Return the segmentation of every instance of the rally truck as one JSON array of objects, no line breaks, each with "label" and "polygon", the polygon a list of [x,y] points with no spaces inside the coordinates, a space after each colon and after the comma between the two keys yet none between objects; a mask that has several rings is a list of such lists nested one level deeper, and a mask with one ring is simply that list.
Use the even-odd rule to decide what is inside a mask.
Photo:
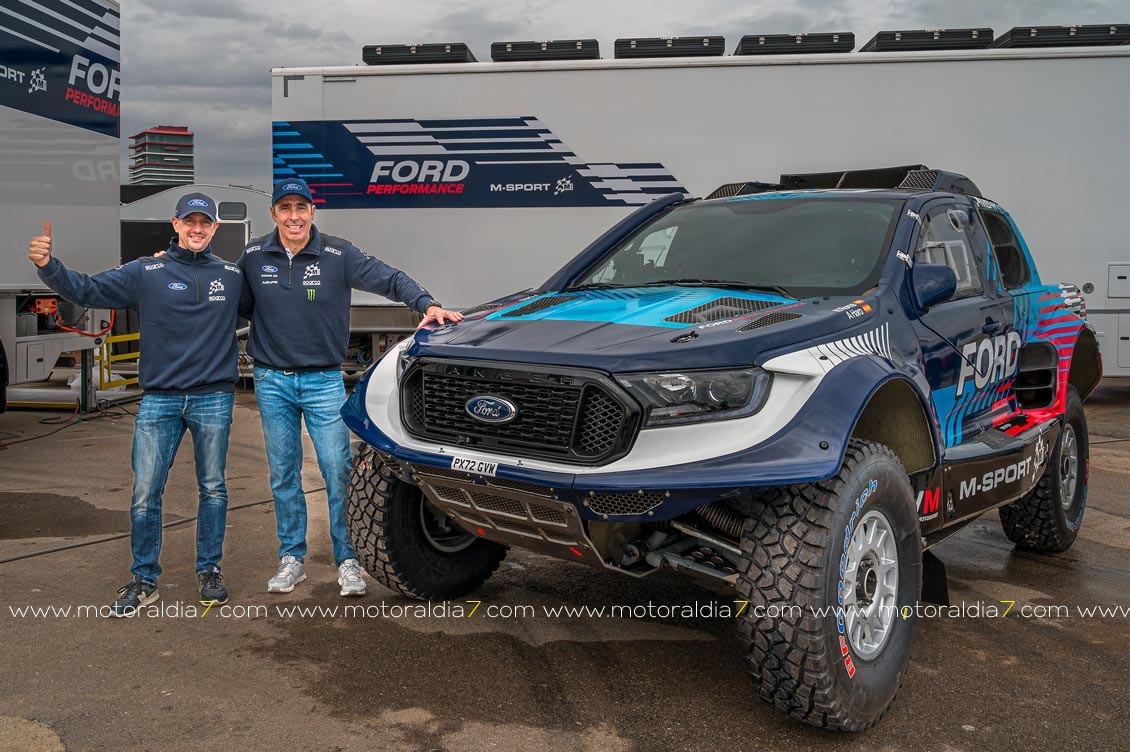
[{"label": "rally truck", "polygon": [[592,242],[541,286],[473,307],[459,324],[422,329],[365,372],[342,411],[360,441],[349,488],[348,519],[359,560],[381,584],[415,599],[455,599],[474,592],[514,546],[636,578],[665,569],[709,579],[748,602],[738,619],[746,666],[763,700],[797,719],[832,730],[866,730],[886,712],[907,670],[925,572],[938,560],[925,551],[990,509],[998,509],[1004,534],[1020,548],[1051,553],[1069,548],[1083,520],[1088,480],[1088,431],[1082,404],[1103,373],[1099,347],[1076,288],[1043,282],[1015,221],[965,176],[920,166],[781,176],[777,181],[727,184],[702,201],[675,193],[641,207]]}]

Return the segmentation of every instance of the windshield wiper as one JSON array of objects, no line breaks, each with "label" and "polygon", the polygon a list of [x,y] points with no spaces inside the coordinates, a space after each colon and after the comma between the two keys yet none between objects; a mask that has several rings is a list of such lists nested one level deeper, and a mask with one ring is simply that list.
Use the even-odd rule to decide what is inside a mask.
[{"label": "windshield wiper", "polygon": [[637,286],[611,283],[590,283],[588,284],[577,285],[568,287],[565,291],[602,289],[617,289]]},{"label": "windshield wiper", "polygon": [[660,280],[632,285],[636,287],[649,287],[669,285],[684,286],[719,287],[772,292],[785,298],[793,298],[786,288],[777,285],[755,284],[728,280],[706,279],[687,278],[683,279]]}]

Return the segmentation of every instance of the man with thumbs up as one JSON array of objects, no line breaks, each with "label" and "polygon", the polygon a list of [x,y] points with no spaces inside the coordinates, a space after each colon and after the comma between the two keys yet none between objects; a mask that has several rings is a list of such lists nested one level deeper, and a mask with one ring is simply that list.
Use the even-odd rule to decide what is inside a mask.
[{"label": "man with thumbs up", "polygon": [[37,265],[40,280],[63,297],[81,306],[136,309],[141,324],[139,381],[144,393],[136,420],[132,454],[134,478],[131,508],[132,578],[121,590],[110,611],[116,616],[128,616],[159,598],[157,586],[161,540],[161,500],[168,474],[185,431],[192,433],[199,496],[196,567],[203,601],[226,603],[228,595],[219,567],[226,522],[227,494],[224,476],[235,383],[238,379],[236,329],[243,284],[240,268],[211,254],[210,244],[218,226],[215,201],[203,194],[191,193],[180,198],[172,222],[175,236],[162,258],[145,257],[91,276],[67,269],[54,255],[50,221],[29,246],[29,258]]}]

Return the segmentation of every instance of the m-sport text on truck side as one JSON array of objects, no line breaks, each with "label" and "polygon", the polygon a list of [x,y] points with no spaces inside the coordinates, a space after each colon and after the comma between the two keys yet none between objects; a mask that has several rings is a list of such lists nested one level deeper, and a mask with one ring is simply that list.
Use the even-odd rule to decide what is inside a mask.
[{"label": "m-sport text on truck side", "polygon": [[724,583],[750,604],[738,619],[747,666],[761,697],[783,712],[825,729],[862,730],[874,724],[889,706],[906,672],[917,620],[910,613],[922,591],[924,551],[989,509],[998,508],[1005,534],[1020,547],[1053,553],[1070,547],[1082,522],[1087,492],[1088,434],[1082,403],[1103,372],[1096,337],[1083,318],[1077,290],[1041,281],[1025,242],[1008,213],[961,175],[919,167],[783,176],[778,184],[745,183],[724,186],[706,201],[673,195],[643,206],[602,235],[539,288],[474,307],[459,325],[420,331],[366,372],[342,412],[363,443],[355,460],[348,512],[357,555],[380,583],[416,599],[453,599],[484,583],[512,545],[640,578],[666,567]]}]

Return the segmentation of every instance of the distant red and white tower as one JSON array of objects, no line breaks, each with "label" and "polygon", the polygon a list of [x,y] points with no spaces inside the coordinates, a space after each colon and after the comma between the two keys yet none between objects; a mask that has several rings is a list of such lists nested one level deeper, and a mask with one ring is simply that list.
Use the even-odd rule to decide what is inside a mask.
[{"label": "distant red and white tower", "polygon": [[172,185],[195,183],[194,154],[194,134],[185,126],[173,126],[159,125],[131,136],[129,175],[129,183],[135,185],[167,184]]}]

